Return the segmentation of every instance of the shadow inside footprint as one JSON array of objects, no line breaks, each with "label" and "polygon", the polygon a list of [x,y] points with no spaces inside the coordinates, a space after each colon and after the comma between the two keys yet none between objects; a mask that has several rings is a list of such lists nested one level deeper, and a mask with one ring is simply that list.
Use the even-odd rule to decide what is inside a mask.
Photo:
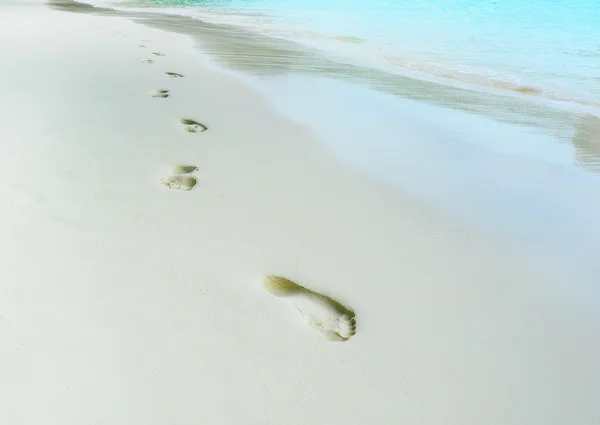
[{"label": "shadow inside footprint", "polygon": [[151,93],[152,97],[157,98],[165,98],[169,97],[169,90],[157,90]]},{"label": "shadow inside footprint", "polygon": [[184,126],[183,128],[186,132],[193,133],[203,132],[207,130],[207,127],[200,123],[196,121],[191,119],[182,118],[178,121]]},{"label": "shadow inside footprint", "polygon": [[197,183],[197,179],[195,177],[188,175],[175,175],[165,178],[161,179],[161,183],[171,189],[181,190],[188,191],[194,188]]},{"label": "shadow inside footprint", "polygon": [[189,174],[198,171],[198,167],[191,165],[175,165],[171,167],[171,173],[174,174]]},{"label": "shadow inside footprint", "polygon": [[170,77],[175,78],[179,78],[184,77],[184,75],[177,73],[170,72],[166,72],[166,74]]},{"label": "shadow inside footprint", "polygon": [[350,309],[332,298],[308,289],[290,280],[280,276],[265,276],[263,282],[265,289],[275,296],[288,298],[301,313],[307,325],[317,331],[320,336],[330,341],[346,341],[356,333],[356,324],[355,313]]}]

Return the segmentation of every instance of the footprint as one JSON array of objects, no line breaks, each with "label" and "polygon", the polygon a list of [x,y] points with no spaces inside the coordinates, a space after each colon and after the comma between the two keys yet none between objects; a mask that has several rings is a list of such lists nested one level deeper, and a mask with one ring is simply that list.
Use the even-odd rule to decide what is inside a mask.
[{"label": "footprint", "polygon": [[165,98],[169,97],[169,90],[164,90],[160,89],[162,90],[157,90],[151,93],[152,97],[157,98]]},{"label": "footprint", "polygon": [[183,190],[188,191],[192,189],[197,183],[197,179],[190,175],[174,175],[169,177],[161,179],[161,183],[171,189]]},{"label": "footprint", "polygon": [[184,77],[184,75],[177,73],[170,72],[166,72],[167,75],[173,78],[179,78]]},{"label": "footprint", "polygon": [[198,167],[191,165],[176,165],[171,167],[171,173],[174,174],[189,174],[199,170]]},{"label": "footprint", "polygon": [[146,48],[147,47],[143,44],[139,44],[141,45],[137,45],[142,48]]},{"label": "footprint", "polygon": [[207,130],[207,127],[200,123],[194,120],[182,118],[178,121],[184,126],[184,130],[190,133],[194,133],[203,132]]},{"label": "footprint", "polygon": [[275,296],[288,298],[292,303],[301,313],[307,325],[317,331],[320,336],[330,341],[346,341],[356,333],[356,326],[355,313],[337,301],[325,295],[310,290],[299,285],[292,281],[280,276],[265,276],[263,282],[265,289]]},{"label": "footprint", "polygon": [[141,62],[146,63],[147,63],[151,64],[155,62],[151,59],[148,59]]},{"label": "footprint", "polygon": [[159,52],[152,52],[153,55],[158,56],[165,56],[163,53]]}]

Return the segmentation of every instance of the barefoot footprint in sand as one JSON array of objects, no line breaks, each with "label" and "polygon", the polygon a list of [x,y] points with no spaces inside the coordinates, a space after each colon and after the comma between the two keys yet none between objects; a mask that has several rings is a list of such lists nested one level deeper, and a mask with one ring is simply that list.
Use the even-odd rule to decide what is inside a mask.
[{"label": "barefoot footprint in sand", "polygon": [[330,341],[346,341],[356,333],[356,322],[354,312],[337,301],[325,295],[315,292],[303,287],[288,279],[278,276],[265,276],[263,282],[265,289],[273,295],[286,298],[299,310],[308,326],[317,331],[320,336]]},{"label": "barefoot footprint in sand", "polygon": [[155,91],[151,93],[151,96],[155,98],[165,98],[169,97],[169,90],[161,89],[157,90],[155,90]]},{"label": "barefoot footprint in sand", "polygon": [[207,130],[207,127],[200,123],[196,121],[191,119],[182,118],[178,120],[183,126],[184,131],[191,133],[196,133],[203,132]]},{"label": "barefoot footprint in sand", "polygon": [[169,77],[176,78],[181,78],[185,76],[183,75],[178,73],[170,72],[165,72]]},{"label": "barefoot footprint in sand", "polygon": [[170,176],[161,179],[161,183],[171,189],[190,191],[197,183],[197,179],[193,176],[191,174],[198,171],[198,167],[191,165],[185,165],[180,165],[172,166],[170,170],[171,174]]}]

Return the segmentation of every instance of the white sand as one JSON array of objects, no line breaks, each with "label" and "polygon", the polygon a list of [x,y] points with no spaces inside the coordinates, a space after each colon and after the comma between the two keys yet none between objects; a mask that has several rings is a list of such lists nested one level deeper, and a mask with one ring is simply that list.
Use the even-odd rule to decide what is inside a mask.
[{"label": "white sand", "polygon": [[[202,66],[190,39],[116,18],[55,11],[34,3],[0,3],[0,292],[0,425],[182,425],[187,424],[284,425],[387,424],[472,425],[599,425],[600,346],[598,313],[576,308],[544,292],[553,276],[521,262],[517,250],[488,239],[405,196],[370,181],[319,150],[310,130],[284,120],[238,78]],[[356,312],[357,334],[345,342],[329,342],[305,325],[292,306],[261,288],[260,281],[264,274],[282,275],[341,301]],[[176,165],[194,165],[197,184],[188,191],[170,190],[160,183]],[[193,119],[208,127],[206,132],[187,133],[178,119]],[[152,97],[158,89],[169,90],[169,98]],[[182,73],[184,78],[169,78],[164,72]]]}]

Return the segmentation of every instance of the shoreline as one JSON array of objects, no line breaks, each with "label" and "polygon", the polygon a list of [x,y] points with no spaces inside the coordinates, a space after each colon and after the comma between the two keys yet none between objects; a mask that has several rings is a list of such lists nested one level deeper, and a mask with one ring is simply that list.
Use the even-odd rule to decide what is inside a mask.
[{"label": "shoreline", "polygon": [[[115,17],[66,13],[43,6],[16,7],[0,15],[0,36],[13,42],[0,47],[4,61],[0,77],[12,85],[0,101],[0,140],[5,141],[0,163],[0,217],[5,224],[0,267],[0,336],[6,358],[0,365],[1,422],[13,425],[46,425],[206,423],[349,425],[377,424],[478,425],[492,421],[506,425],[588,423],[599,414],[594,391],[600,372],[596,366],[600,345],[589,336],[599,332],[598,310],[562,295],[563,276],[542,267],[514,244],[506,244],[397,188],[393,190],[323,149],[318,132],[293,120],[241,78],[202,64],[192,38]],[[347,342],[331,343],[316,336],[292,306],[266,292],[258,281],[266,274],[281,275],[341,302],[356,312],[357,333]],[[169,190],[160,181],[173,175],[173,165],[198,166],[191,174],[198,181],[189,191]],[[196,120],[208,130],[189,132],[180,119]]]},{"label": "shoreline", "polygon": [[[448,110],[471,114],[481,120],[491,120],[497,123],[520,128],[525,133],[528,129],[539,130],[540,136],[546,137],[545,146],[536,141],[542,150],[559,151],[562,144],[572,145],[575,158],[573,165],[593,174],[600,173],[600,155],[596,146],[599,141],[600,118],[592,112],[564,106],[557,102],[492,91],[488,92],[466,87],[455,87],[434,82],[396,75],[343,63],[304,49],[295,43],[263,36],[252,35],[243,30],[234,27],[212,24],[186,16],[106,9],[71,0],[58,0],[50,3],[64,10],[86,13],[96,13],[123,17],[148,26],[192,37],[200,54],[209,57],[203,60],[203,65],[216,67],[222,72],[232,72],[239,76],[247,76],[249,84],[279,77],[330,79],[336,82],[354,84],[358,90],[377,92],[403,100],[430,105],[442,112]],[[514,146],[517,155],[521,149],[514,143],[510,143],[507,152]],[[571,154],[562,153],[559,161],[565,162]],[[264,90],[264,86],[253,84],[254,89]]]},{"label": "shoreline", "polygon": [[[271,34],[260,33],[241,25],[206,20],[202,15],[185,13],[189,9],[182,7],[173,9],[157,7],[135,7],[131,4],[125,7],[116,3],[112,5],[95,4],[90,1],[87,5],[113,10],[117,13],[129,13],[145,15],[160,20],[160,17],[173,17],[177,20],[191,19],[206,30],[245,34],[249,39],[249,44],[274,47],[303,54],[297,58],[310,57],[319,58],[322,64],[328,61],[337,64],[330,70],[340,74],[351,73],[355,78],[367,77],[362,79],[361,84],[368,84],[368,79],[384,81],[386,91],[402,90],[402,85],[411,85],[417,88],[421,86],[427,91],[438,93],[436,97],[448,97],[448,93],[457,98],[470,98],[471,102],[478,103],[487,101],[486,96],[492,96],[509,99],[508,103],[518,105],[531,105],[525,109],[554,109],[562,113],[584,115],[589,114],[600,118],[600,104],[597,99],[574,97],[570,99],[556,93],[556,89],[539,82],[516,82],[523,79],[513,75],[510,80],[507,73],[504,79],[495,79],[484,83],[482,74],[472,80],[465,79],[467,75],[451,77],[449,70],[444,71],[433,62],[429,63],[430,72],[411,68],[411,59],[404,60],[396,56],[395,61],[406,62],[404,66],[391,66],[393,54],[382,63],[353,61],[350,54],[340,55],[333,50],[322,49],[299,41]],[[323,38],[342,39],[346,37],[327,36]],[[451,106],[460,102],[448,102]],[[485,113],[484,108],[478,112]],[[485,75],[492,71],[486,70]],[[396,83],[394,79],[401,79]],[[428,62],[421,64],[425,66]]]},{"label": "shoreline", "polygon": [[343,81],[354,81],[371,89],[452,109],[459,109],[522,125],[538,125],[546,127],[556,133],[559,127],[570,123],[572,116],[593,116],[600,119],[600,108],[543,96],[533,93],[528,87],[512,90],[467,83],[415,73],[399,74],[345,62],[340,58],[330,57],[327,52],[311,49],[292,41],[256,34],[242,28],[224,24],[215,24],[186,15],[162,13],[154,9],[147,11],[139,9],[113,9],[73,0],[57,0],[50,3],[71,11],[83,13],[98,13],[126,17],[141,22],[146,25],[194,37],[198,43],[199,50],[209,55],[212,61],[223,68],[258,76],[269,76],[289,73],[314,76],[324,75]]}]

